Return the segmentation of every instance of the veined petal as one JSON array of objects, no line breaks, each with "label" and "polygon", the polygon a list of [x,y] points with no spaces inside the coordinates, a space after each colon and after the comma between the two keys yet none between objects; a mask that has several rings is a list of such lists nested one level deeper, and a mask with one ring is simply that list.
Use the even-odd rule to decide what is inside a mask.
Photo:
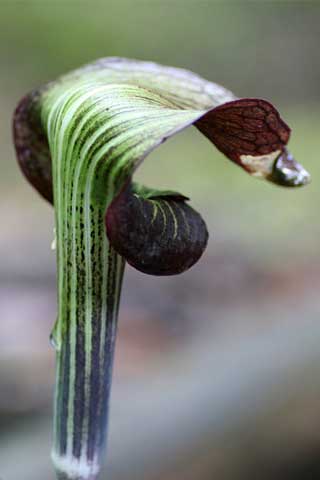
[{"label": "veined petal", "polygon": [[[94,62],[70,73],[30,94],[21,101],[15,113],[14,124],[15,145],[20,166],[32,185],[49,201],[53,202],[51,153],[48,145],[46,127],[46,116],[55,98],[64,97],[67,104],[73,96],[66,93],[70,88],[73,93],[77,87],[84,92],[96,90],[104,86],[112,85],[112,115],[119,118],[123,113],[123,102],[119,103],[119,97],[126,96],[127,106],[131,111],[135,109],[137,114],[132,121],[122,122],[122,128],[118,128],[115,134],[123,133],[125,127],[129,136],[139,115],[139,107],[136,103],[137,96],[144,95],[145,105],[148,109],[149,119],[153,123],[154,133],[148,146],[139,148],[140,161],[150,151],[170,136],[193,123],[228,157],[254,176],[259,176],[276,183],[281,176],[281,185],[298,185],[306,183],[309,178],[307,174],[295,183],[291,181],[286,182],[286,174],[292,165],[286,163],[285,173],[278,164],[279,175],[272,176],[273,168],[289,138],[290,129],[281,119],[277,111],[270,103],[260,99],[237,99],[232,92],[189,71],[160,65],[153,63],[111,57]],[[166,131],[158,129],[156,118],[158,108],[174,110],[177,115],[174,121],[175,126],[171,128],[170,121],[174,120],[168,116],[168,127]],[[87,98],[79,108],[73,125],[81,123],[81,117],[86,115],[91,100]],[[114,121],[106,110],[105,115],[99,115],[99,123],[108,124],[112,129]],[[94,98],[93,92],[91,105],[97,101],[110,104],[110,100]],[[126,135],[121,135],[122,144],[126,144]],[[132,86],[125,90],[124,85]],[[145,136],[150,135],[146,128]],[[136,159],[135,166],[140,162]],[[178,111],[183,112],[180,117]]]},{"label": "veined petal", "polygon": [[[186,70],[159,65],[151,62],[145,62],[114,57],[109,57],[84,66],[63,76],[56,81],[35,90],[21,100],[15,112],[13,126],[14,138],[18,160],[21,168],[31,184],[36,188],[41,195],[52,203],[53,201],[51,152],[49,148],[46,130],[46,122],[42,120],[44,109],[44,101],[49,107],[55,98],[65,97],[65,92],[70,88],[72,92],[81,84],[90,88],[117,84],[121,90],[125,84],[137,87],[137,92],[141,91],[138,87],[146,89],[145,99],[151,109],[155,105],[151,97],[156,93],[164,106],[169,105],[176,110],[194,110],[204,113],[213,107],[236,98],[231,92],[221,86],[203,79],[197,75]],[[192,124],[199,116],[191,114],[187,123],[182,122],[181,128]],[[116,89],[113,89],[113,105],[116,109],[118,101]],[[128,96],[128,101],[134,107],[134,95],[132,89]],[[103,121],[107,123],[111,119],[106,115]],[[157,139],[156,143],[160,143],[166,139]],[[176,133],[177,129],[169,134]],[[75,120],[80,121],[79,116]],[[156,120],[154,126],[156,131]]]},{"label": "veined petal", "polygon": [[231,101],[212,109],[196,122],[197,128],[213,142],[219,150],[253,176],[264,178],[283,186],[300,186],[306,184],[310,179],[309,175],[293,158],[291,154],[285,155],[285,164],[277,160],[283,155],[290,136],[291,131],[287,124],[283,121],[275,107],[270,103],[262,99],[249,98]]}]

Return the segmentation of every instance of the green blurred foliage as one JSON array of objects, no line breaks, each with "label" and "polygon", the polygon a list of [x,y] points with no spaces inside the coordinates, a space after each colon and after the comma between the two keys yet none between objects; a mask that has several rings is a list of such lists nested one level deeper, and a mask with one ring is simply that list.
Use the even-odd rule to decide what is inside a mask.
[{"label": "green blurred foliage", "polygon": [[101,56],[116,55],[147,59],[189,68],[228,86],[242,95],[271,95],[276,99],[299,102],[311,101],[318,97],[318,80],[320,71],[317,48],[318,42],[319,2],[261,2],[181,0],[55,1],[12,1],[0,0],[0,50],[3,70],[2,80],[19,87],[22,78],[33,86],[35,81],[43,82],[67,70]]}]

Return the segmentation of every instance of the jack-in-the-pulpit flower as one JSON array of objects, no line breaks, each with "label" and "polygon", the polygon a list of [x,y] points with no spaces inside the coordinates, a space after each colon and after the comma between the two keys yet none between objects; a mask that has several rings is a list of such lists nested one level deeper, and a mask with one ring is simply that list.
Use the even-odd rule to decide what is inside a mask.
[{"label": "jack-in-the-pulpit flower", "polygon": [[99,472],[106,439],[108,408],[119,301],[125,261],[146,274],[169,275],[180,273],[191,267],[201,256],[207,244],[208,233],[203,219],[187,202],[188,198],[177,192],[155,190],[132,182],[133,172],[148,154],[167,139],[190,125],[194,125],[230,159],[252,175],[283,186],[299,186],[308,183],[309,175],[293,158],[286,148],[291,131],[273,105],[262,99],[237,99],[231,92],[188,71],[145,62],[116,58],[105,58],[80,68],[32,92],[21,100],[14,114],[14,140],[19,163],[26,177],[42,196],[54,205],[58,274],[58,316],[52,335],[57,357],[54,432],[52,458],[59,479],[95,480]]}]

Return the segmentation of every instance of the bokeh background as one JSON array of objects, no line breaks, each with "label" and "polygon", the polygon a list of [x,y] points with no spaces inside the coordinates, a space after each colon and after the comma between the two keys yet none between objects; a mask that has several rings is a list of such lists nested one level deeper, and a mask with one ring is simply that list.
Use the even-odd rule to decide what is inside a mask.
[{"label": "bokeh background", "polygon": [[319,175],[319,135],[320,119],[319,82],[320,2],[247,2],[187,0],[29,1],[0,0],[0,214],[2,222],[0,232],[0,476],[2,480],[54,480],[48,454],[52,435],[50,421],[54,375],[54,352],[47,340],[56,315],[55,259],[50,247],[53,236],[53,210],[25,182],[17,166],[11,138],[11,117],[17,101],[29,90],[73,68],[102,56],[127,56],[188,68],[231,89],[240,97],[256,96],[268,99],[276,105],[292,129],[290,147],[294,155],[311,173],[314,181],[306,188],[289,191],[251,178],[223,157],[194,127],[176,136],[152,154],[136,175],[148,185],[177,189],[191,197],[193,205],[205,216],[211,235],[208,249],[199,263],[187,273],[173,278],[152,278],[127,268],[122,299],[112,398],[108,464],[108,480],[240,480],[245,479],[304,480],[320,478],[320,352]]}]

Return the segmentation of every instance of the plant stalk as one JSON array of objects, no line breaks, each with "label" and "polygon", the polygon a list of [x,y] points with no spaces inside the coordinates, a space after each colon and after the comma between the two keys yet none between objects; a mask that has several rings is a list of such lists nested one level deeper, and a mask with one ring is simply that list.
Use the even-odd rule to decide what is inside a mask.
[{"label": "plant stalk", "polygon": [[47,131],[52,159],[58,275],[58,317],[52,336],[52,342],[56,349],[57,362],[54,413],[54,428],[52,457],[58,479],[71,480],[95,480],[100,470],[106,439],[109,401],[119,302],[124,266],[124,261],[108,243],[105,230],[105,212],[116,191],[115,183],[112,179],[110,164],[104,155],[97,155],[96,149],[99,142],[95,137],[92,141],[92,129],[96,121],[95,103],[85,104],[85,93],[72,90],[66,95],[59,95],[42,99],[44,124]]},{"label": "plant stalk", "polygon": [[[70,293],[64,300],[69,305],[77,302],[76,310],[67,312],[66,327],[61,340],[57,340],[57,362],[54,416],[54,439],[52,458],[59,478],[83,480],[95,480],[99,472],[106,441],[109,401],[117,323],[118,310],[123,268],[123,261],[108,245],[101,252],[101,260],[107,255],[107,264],[92,263],[92,272],[91,299],[86,295],[86,291],[79,286],[72,294],[72,287],[63,285]],[[79,283],[86,281],[83,271],[83,265],[79,264],[76,270],[76,276]]]}]

